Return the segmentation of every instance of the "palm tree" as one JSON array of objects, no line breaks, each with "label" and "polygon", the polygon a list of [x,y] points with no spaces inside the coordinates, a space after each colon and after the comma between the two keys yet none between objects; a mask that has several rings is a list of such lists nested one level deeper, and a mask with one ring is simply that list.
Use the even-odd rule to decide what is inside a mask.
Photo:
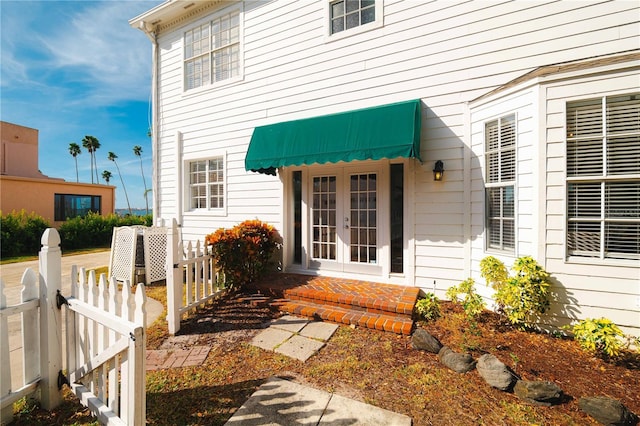
[{"label": "palm tree", "polygon": [[142,158],[141,159],[142,147],[137,145],[133,147],[133,151],[135,156],[139,157],[140,161],[141,172],[143,180],[144,188],[145,189],[144,194],[146,206],[146,214],[148,215],[149,211],[148,200],[148,196],[147,198],[148,191],[144,174]]},{"label": "palm tree", "polygon": [[69,145],[69,152],[73,157],[75,161],[75,165],[76,171],[77,182],[79,182],[78,169],[77,156],[81,154],[81,150],[80,146],[76,143],[72,141]]},{"label": "palm tree", "polygon": [[129,214],[133,215],[130,205],[125,185],[118,165],[116,161],[116,158],[118,158],[116,154],[112,152],[108,152],[108,157],[107,157],[109,161],[113,161],[115,164],[122,184],[126,199],[129,212]]},{"label": "palm tree", "polygon": [[102,177],[106,182],[108,185],[113,173],[109,172],[111,171],[106,170],[105,169],[102,173]]},{"label": "palm tree", "polygon": [[82,140],[83,147],[90,153],[91,157],[91,173],[92,183],[94,183],[94,169],[95,171],[96,183],[99,179],[98,178],[97,164],[95,154],[98,148],[100,148],[100,143],[97,138],[87,135]]}]

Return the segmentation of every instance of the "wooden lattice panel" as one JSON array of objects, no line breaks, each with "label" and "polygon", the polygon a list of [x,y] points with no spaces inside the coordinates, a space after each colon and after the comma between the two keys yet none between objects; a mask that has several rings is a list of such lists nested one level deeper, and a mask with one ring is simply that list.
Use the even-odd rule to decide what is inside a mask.
[{"label": "wooden lattice panel", "polygon": [[144,246],[145,272],[145,278],[146,284],[166,279],[167,240],[167,227],[150,227],[143,230]]},{"label": "wooden lattice panel", "polygon": [[113,231],[109,269],[108,276],[113,277],[117,280],[123,282],[127,279],[130,283],[134,283],[135,263],[138,230],[134,227],[115,227]]}]

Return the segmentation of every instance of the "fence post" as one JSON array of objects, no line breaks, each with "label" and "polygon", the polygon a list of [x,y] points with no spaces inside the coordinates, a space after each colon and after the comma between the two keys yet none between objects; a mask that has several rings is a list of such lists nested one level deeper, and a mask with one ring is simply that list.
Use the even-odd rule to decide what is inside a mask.
[{"label": "fence post", "polygon": [[[40,343],[38,319],[38,309],[34,309],[22,313],[22,336],[23,360],[23,384],[26,385],[38,379],[40,372],[42,352],[40,349]],[[24,271],[22,278],[22,282],[21,303],[40,298],[38,278],[33,269],[29,268]]]},{"label": "fence post", "polygon": [[42,382],[41,387],[41,404],[44,409],[51,410],[60,404],[61,399],[57,384],[58,374],[61,370],[61,350],[62,344],[61,313],[56,304],[56,295],[61,286],[61,260],[60,237],[57,230],[49,227],[43,234],[41,240],[42,248],[39,255],[40,293],[40,347],[41,353],[46,355],[40,357]]},{"label": "fence post", "polygon": [[[3,397],[11,393],[12,385],[10,358],[8,324],[8,319],[5,314],[0,317],[0,358],[2,361],[0,365],[0,397]],[[8,407],[0,408],[0,424],[10,424],[13,420],[13,404],[10,404]],[[5,294],[5,282],[0,278],[0,309],[7,308],[7,302]]]},{"label": "fence post", "polygon": [[134,315],[134,322],[141,327],[135,333],[140,335],[136,339],[135,364],[136,368],[135,375],[132,379],[134,383],[133,389],[136,396],[134,409],[136,422],[135,424],[143,426],[146,422],[146,329],[146,319],[147,321],[146,303],[147,299],[144,285],[137,284],[134,300],[136,305]]},{"label": "fence post", "polygon": [[167,314],[168,330],[171,335],[175,335],[180,330],[180,309],[182,301],[182,270],[178,250],[178,226],[177,222],[174,218],[170,227],[168,227],[167,244],[167,261],[166,265],[167,271],[166,276],[167,298]]}]

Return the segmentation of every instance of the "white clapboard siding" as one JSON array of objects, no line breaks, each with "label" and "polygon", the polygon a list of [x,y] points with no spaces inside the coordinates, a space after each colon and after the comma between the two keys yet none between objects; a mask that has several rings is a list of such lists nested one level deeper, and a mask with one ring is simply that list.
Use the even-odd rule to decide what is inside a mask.
[{"label": "white clapboard siding", "polygon": [[[571,296],[564,303],[570,304],[577,299],[574,308],[580,318],[589,317],[606,317],[629,329],[634,328],[637,335],[640,326],[640,307],[638,303],[640,291],[640,269],[637,262],[629,261],[625,262],[565,260],[565,224],[566,204],[563,198],[565,189],[564,174],[565,163],[562,127],[556,132],[548,131],[547,151],[553,154],[553,160],[547,161],[548,169],[546,185],[548,204],[546,220],[547,231],[546,252],[546,268],[562,285],[562,289]],[[585,99],[617,93],[637,91],[640,72],[636,70],[621,75],[615,78],[595,75],[591,77],[550,84],[546,91],[548,99],[546,113],[548,128],[558,128],[557,123],[564,119],[564,110],[567,100]]]},{"label": "white clapboard siding", "polygon": [[[416,164],[406,194],[413,223],[411,233],[416,273],[409,285],[421,285],[436,280],[438,289],[469,270],[475,273],[484,254],[483,121],[517,111],[518,150],[517,155],[517,255],[540,255],[544,264],[552,264],[563,250],[564,202],[563,102],[580,93],[610,93],[609,76],[594,76],[588,90],[573,80],[556,86],[550,95],[526,88],[495,103],[478,106],[469,118],[466,103],[540,66],[636,49],[640,40],[639,5],[633,2],[438,2],[384,1],[384,26],[335,40],[327,37],[324,3],[281,0],[244,2],[242,18],[242,78],[185,93],[183,89],[183,33],[194,25],[207,22],[218,9],[212,8],[197,17],[161,28],[159,35],[159,96],[162,101],[158,113],[158,216],[164,218],[182,217],[182,236],[196,241],[219,227],[229,227],[251,217],[267,221],[280,230],[284,225],[283,189],[281,179],[244,171],[244,158],[254,127],[412,99],[423,100],[421,155],[424,164]],[[184,212],[185,177],[175,180],[180,167],[175,153],[182,152],[185,159],[204,158],[222,151],[226,153],[227,204],[224,215]],[[461,262],[449,262],[451,254],[432,250],[440,244],[455,244]],[[445,180],[433,183],[432,166],[437,159],[445,162]],[[618,90],[633,90],[638,81],[629,76]],[[543,176],[539,173],[542,165],[550,169]],[[466,148],[471,148],[470,157],[465,159]],[[546,117],[538,116],[547,107]]]},{"label": "white clapboard siding", "polygon": [[[561,75],[540,86],[539,90],[533,92],[522,83],[523,90],[514,87],[512,95],[503,95],[471,109],[472,146],[474,151],[480,153],[482,148],[482,124],[496,109],[501,115],[504,103],[519,96],[544,94],[545,98],[541,109],[544,113],[539,117],[531,116],[539,122],[539,136],[535,139],[544,142],[532,151],[518,149],[518,173],[517,192],[519,213],[516,219],[529,225],[541,224],[542,230],[530,229],[530,233],[523,233],[522,225],[518,224],[518,255],[534,254],[551,275],[554,297],[549,314],[543,318],[543,323],[557,326],[588,317],[608,317],[627,331],[637,335],[640,327],[640,307],[637,302],[640,291],[640,269],[637,261],[601,261],[597,259],[565,259],[566,220],[564,114],[566,102],[576,99],[586,99],[600,96],[637,91],[640,73],[637,69],[633,71],[618,72],[613,78],[611,74],[593,73],[587,76],[573,75]],[[482,247],[482,237],[472,245],[472,277],[482,280],[479,276],[479,261],[488,254]],[[540,174],[534,169],[526,173],[535,180],[523,180],[521,167],[523,154],[541,169]],[[510,267],[515,256],[498,256]],[[534,213],[529,220],[524,212],[540,212],[538,218]],[[481,174],[475,174],[478,187],[482,182]],[[482,204],[482,198],[477,195],[472,203]],[[519,114],[523,109],[513,105],[513,111]],[[474,229],[482,230],[478,224]],[[519,123],[523,115],[518,115]]]}]

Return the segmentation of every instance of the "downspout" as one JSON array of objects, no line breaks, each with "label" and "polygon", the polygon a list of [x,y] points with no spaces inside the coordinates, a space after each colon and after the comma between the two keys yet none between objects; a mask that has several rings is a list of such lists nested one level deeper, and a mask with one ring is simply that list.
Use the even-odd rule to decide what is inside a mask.
[{"label": "downspout", "polygon": [[138,22],[138,28],[148,37],[152,44],[152,75],[151,98],[151,131],[152,153],[152,189],[153,197],[152,202],[153,222],[157,225],[162,225],[158,221],[160,217],[159,212],[159,192],[157,187],[159,166],[158,135],[158,115],[157,104],[158,92],[157,81],[158,53],[157,32],[154,26],[144,21]]}]

